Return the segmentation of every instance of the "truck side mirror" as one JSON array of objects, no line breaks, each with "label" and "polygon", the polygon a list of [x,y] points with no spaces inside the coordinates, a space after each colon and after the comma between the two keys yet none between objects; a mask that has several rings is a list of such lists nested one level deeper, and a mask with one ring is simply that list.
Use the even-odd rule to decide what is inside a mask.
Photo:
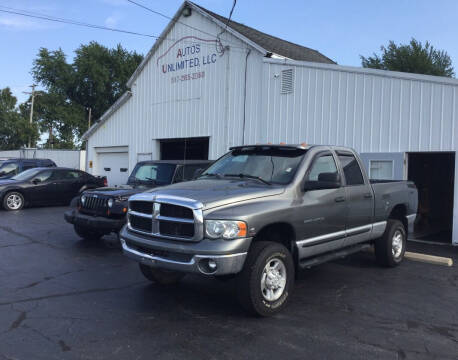
[{"label": "truck side mirror", "polygon": [[318,190],[325,189],[335,189],[340,187],[341,185],[340,175],[335,172],[331,173],[320,173],[318,176],[318,180],[306,181],[304,185],[304,191]]},{"label": "truck side mirror", "polygon": [[193,175],[193,179],[194,179],[198,178],[203,172],[204,170],[203,168],[199,168],[195,170]]}]

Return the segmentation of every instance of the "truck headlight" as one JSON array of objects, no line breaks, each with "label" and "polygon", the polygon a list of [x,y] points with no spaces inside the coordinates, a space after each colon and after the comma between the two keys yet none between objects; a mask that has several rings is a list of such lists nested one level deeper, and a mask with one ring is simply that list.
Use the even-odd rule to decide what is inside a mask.
[{"label": "truck headlight", "polygon": [[108,198],[107,204],[110,209],[113,205],[114,203],[114,201],[111,197],[109,200]]},{"label": "truck headlight", "polygon": [[84,195],[82,195],[80,201],[81,199],[81,204],[84,205],[86,200],[86,196]]},{"label": "truck headlight", "polygon": [[212,239],[222,238],[225,239],[233,239],[238,238],[245,237],[247,232],[247,227],[245,222],[241,221],[215,220],[205,220],[205,231],[207,236]]}]

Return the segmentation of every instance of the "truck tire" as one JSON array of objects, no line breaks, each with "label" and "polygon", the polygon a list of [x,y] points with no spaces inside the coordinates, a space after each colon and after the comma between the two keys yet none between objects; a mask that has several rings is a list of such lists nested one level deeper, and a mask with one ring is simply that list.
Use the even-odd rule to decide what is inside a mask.
[{"label": "truck tire", "polygon": [[398,220],[388,219],[385,231],[382,237],[376,240],[375,245],[375,254],[377,262],[381,265],[387,267],[394,267],[398,265],[402,262],[404,256],[406,245],[406,231],[403,224]]},{"label": "truck tire", "polygon": [[252,244],[243,268],[237,277],[237,294],[239,301],[244,308],[251,313],[260,316],[270,316],[280,311],[286,304],[290,296],[294,286],[295,270],[294,263],[291,254],[286,247],[281,244],[273,242],[261,241]]},{"label": "truck tire", "polygon": [[93,241],[98,240],[105,234],[96,231],[92,229],[85,228],[81,226],[77,225],[74,225],[74,229],[77,235],[82,238],[86,240],[91,240]]},{"label": "truck tire", "polygon": [[172,285],[178,283],[185,275],[185,273],[179,272],[160,269],[151,267],[142,264],[138,264],[143,275],[149,280],[160,285]]},{"label": "truck tire", "polygon": [[25,203],[23,195],[21,193],[14,191],[10,191],[4,196],[3,201],[3,206],[5,210],[10,211],[14,211],[21,210],[24,206]]}]

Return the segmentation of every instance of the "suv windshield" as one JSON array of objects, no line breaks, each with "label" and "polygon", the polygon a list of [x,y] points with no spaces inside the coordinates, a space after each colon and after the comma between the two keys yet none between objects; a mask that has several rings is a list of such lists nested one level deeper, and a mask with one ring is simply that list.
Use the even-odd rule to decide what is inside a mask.
[{"label": "suv windshield", "polygon": [[293,178],[300,162],[305,154],[306,150],[286,147],[284,148],[264,146],[266,147],[248,147],[236,149],[222,157],[207,169],[200,177],[237,177],[256,178],[265,183],[284,184],[288,184]]},{"label": "suv windshield", "polygon": [[175,170],[175,164],[157,163],[150,164],[138,164],[134,170],[128,182],[152,183],[159,185],[170,184]]},{"label": "suv windshield", "polygon": [[15,162],[2,162],[4,163],[0,163],[0,176],[11,176],[17,174],[18,172],[19,167],[17,163]]}]

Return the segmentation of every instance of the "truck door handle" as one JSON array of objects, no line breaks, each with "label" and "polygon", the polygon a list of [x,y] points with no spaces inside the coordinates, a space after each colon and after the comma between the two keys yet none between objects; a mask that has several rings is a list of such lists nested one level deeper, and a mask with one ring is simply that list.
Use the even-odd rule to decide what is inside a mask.
[{"label": "truck door handle", "polygon": [[369,199],[372,198],[372,194],[370,193],[365,193],[364,195],[364,199],[365,198]]},{"label": "truck door handle", "polygon": [[345,197],[341,196],[342,197],[337,197],[334,199],[336,203],[337,202],[344,202],[345,201]]}]

